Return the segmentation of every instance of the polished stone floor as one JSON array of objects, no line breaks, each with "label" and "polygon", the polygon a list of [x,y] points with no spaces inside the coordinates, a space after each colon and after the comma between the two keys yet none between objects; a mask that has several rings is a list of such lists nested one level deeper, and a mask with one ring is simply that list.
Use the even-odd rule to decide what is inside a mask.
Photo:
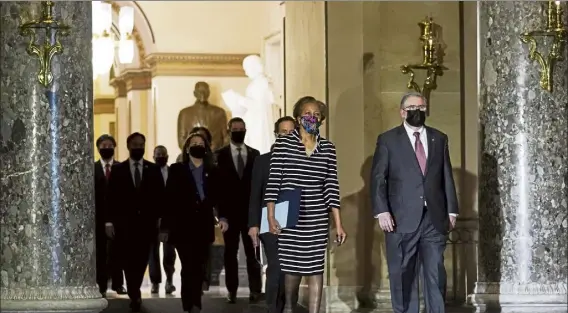
[{"label": "polished stone floor", "polygon": [[[248,300],[248,288],[239,288],[238,295],[238,300],[236,304],[227,304],[225,300],[226,292],[224,287],[216,286],[207,291],[203,298],[203,313],[262,313],[267,312],[264,304],[249,305]],[[174,276],[174,284],[178,290],[172,295],[166,295],[164,289],[164,284],[162,284],[158,295],[152,295],[150,291],[151,285],[147,271],[142,287],[143,302],[142,313],[183,313],[179,296],[181,285],[179,273],[181,266],[178,259],[176,263],[176,272]],[[120,296],[110,290],[107,295],[109,302],[109,307],[102,313],[125,313],[129,312],[129,301],[127,296]]]}]

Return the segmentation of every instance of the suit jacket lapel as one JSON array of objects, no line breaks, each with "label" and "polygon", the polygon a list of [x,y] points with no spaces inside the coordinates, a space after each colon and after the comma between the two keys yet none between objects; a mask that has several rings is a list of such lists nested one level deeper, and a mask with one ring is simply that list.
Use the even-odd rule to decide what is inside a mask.
[{"label": "suit jacket lapel", "polygon": [[247,150],[247,159],[245,165],[245,169],[246,169],[252,166],[253,164],[254,159],[252,157],[252,149],[248,146],[245,145],[245,146]]},{"label": "suit jacket lapel", "polygon": [[230,163],[235,175],[238,177],[238,173],[233,157],[232,153],[232,149],[230,145],[228,145],[225,150],[224,152],[226,159],[227,157],[227,162],[229,162]]},{"label": "suit jacket lapel", "polygon": [[433,158],[435,154],[435,139],[431,128],[430,127],[426,127],[427,141],[428,150],[427,163],[424,176],[428,175],[428,170],[431,164]]},{"label": "suit jacket lapel", "polygon": [[95,170],[97,171],[96,175],[100,177],[100,175],[105,176],[104,170],[102,166],[102,162],[100,160],[95,163]]},{"label": "suit jacket lapel", "polygon": [[398,133],[400,140],[402,143],[401,147],[402,147],[403,157],[406,156],[408,161],[409,160],[412,164],[413,168],[419,173],[422,175],[422,172],[419,165],[414,148],[403,125],[402,124],[399,128]]}]

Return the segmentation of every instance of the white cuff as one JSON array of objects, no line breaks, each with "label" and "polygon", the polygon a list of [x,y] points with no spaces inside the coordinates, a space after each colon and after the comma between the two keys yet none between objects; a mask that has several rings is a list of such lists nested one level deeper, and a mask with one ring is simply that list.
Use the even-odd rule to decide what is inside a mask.
[{"label": "white cuff", "polygon": [[452,216],[456,217],[460,214],[453,213],[449,213],[450,216]]},{"label": "white cuff", "polygon": [[113,224],[109,222],[105,223],[105,226],[113,226]]}]

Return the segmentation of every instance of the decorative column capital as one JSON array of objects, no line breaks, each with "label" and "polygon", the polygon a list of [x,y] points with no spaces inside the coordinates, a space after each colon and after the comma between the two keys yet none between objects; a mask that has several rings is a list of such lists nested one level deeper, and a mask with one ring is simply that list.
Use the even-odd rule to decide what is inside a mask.
[{"label": "decorative column capital", "polygon": [[152,78],[150,70],[128,70],[124,71],[120,78],[124,80],[126,87],[126,92],[134,90],[147,90],[151,88],[152,82]]},{"label": "decorative column capital", "polygon": [[244,58],[251,54],[229,54],[185,53],[156,53],[148,55],[146,59],[146,63],[149,67],[152,73],[152,77],[159,76],[194,76],[217,77],[244,77],[245,75],[242,65]]},{"label": "decorative column capital", "polygon": [[115,94],[115,98],[125,98],[127,93],[125,81],[122,78],[118,77],[119,78],[114,78],[110,80],[110,85],[114,87]]}]

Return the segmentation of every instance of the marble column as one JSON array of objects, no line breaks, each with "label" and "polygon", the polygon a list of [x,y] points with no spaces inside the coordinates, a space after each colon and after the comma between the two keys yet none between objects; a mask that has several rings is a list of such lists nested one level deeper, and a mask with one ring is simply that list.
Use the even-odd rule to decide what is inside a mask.
[{"label": "marble column", "polygon": [[[38,59],[25,53],[28,39],[20,36],[18,27],[22,21],[40,17],[40,1],[28,2],[0,2],[0,47],[1,51],[0,106],[1,125],[0,130],[0,229],[1,246],[0,269],[0,312],[100,312],[108,304],[98,291],[95,280],[93,169],[93,122],[91,45],[91,2],[55,2],[54,16],[72,27],[69,36],[60,38],[65,52],[54,57],[52,67],[54,82],[48,89],[37,83]],[[42,44],[45,37],[38,32],[37,44]]]},{"label": "marble column", "polygon": [[[567,312],[567,290],[568,266],[567,249],[568,149],[568,63],[564,49],[564,61],[555,64],[553,92],[548,92],[539,86],[539,64],[529,60],[527,46],[518,39],[521,32],[546,27],[545,2],[519,1],[478,1],[480,62],[480,113],[479,232],[478,280],[472,300],[478,312]],[[546,56],[550,48],[550,43],[539,40],[539,50]],[[563,1],[564,12],[568,9]]]}]

